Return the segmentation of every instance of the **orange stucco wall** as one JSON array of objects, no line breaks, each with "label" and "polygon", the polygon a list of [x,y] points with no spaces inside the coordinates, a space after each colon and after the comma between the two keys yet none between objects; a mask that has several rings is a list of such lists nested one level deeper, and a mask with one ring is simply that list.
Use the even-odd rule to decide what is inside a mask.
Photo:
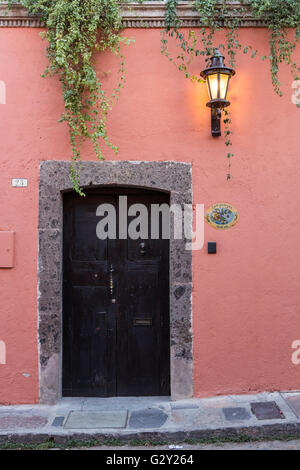
[{"label": "orange stucco wall", "polygon": [[[292,78],[284,66],[281,77],[285,97],[280,98],[273,92],[267,63],[242,54],[238,58],[236,77],[232,81],[229,96],[233,121],[235,155],[232,168],[232,180],[226,181],[227,165],[224,138],[214,139],[210,136],[210,113],[206,107],[207,93],[205,85],[191,84],[160,53],[160,31],[152,29],[138,30],[129,29],[124,34],[135,39],[135,43],[126,48],[128,77],[126,87],[109,118],[109,130],[113,141],[120,146],[118,160],[170,160],[192,162],[193,168],[194,202],[208,205],[226,200],[238,209],[240,216],[239,224],[227,231],[217,231],[205,224],[205,241],[217,241],[218,255],[208,255],[205,249],[193,253],[194,395],[199,396],[272,390],[300,389],[300,367],[291,362],[291,343],[300,337],[300,300],[299,277],[300,229],[299,215],[300,177],[300,110],[291,102]],[[6,364],[0,364],[0,404],[38,402],[37,290],[38,210],[38,170],[40,161],[70,159],[70,150],[66,125],[57,122],[63,107],[58,79],[40,78],[46,64],[45,45],[40,38],[38,29],[2,28],[0,32],[0,79],[6,83],[6,104],[0,105],[0,231],[15,231],[14,268],[0,268],[0,340],[6,343]],[[243,44],[251,43],[263,53],[267,52],[268,36],[264,29],[245,29],[240,33]],[[106,53],[97,66],[106,88],[110,88],[114,82],[117,61]],[[28,188],[12,188],[11,178],[28,178]],[[89,144],[83,148],[83,160],[95,159]],[[204,66],[200,59],[194,63],[194,72],[198,73]],[[107,159],[116,158],[110,151],[106,151]]]}]

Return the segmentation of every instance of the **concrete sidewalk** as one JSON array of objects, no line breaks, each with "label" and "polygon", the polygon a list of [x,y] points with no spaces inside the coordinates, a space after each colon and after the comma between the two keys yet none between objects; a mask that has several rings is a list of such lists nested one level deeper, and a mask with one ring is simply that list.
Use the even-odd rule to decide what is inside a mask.
[{"label": "concrete sidewalk", "polygon": [[251,395],[233,395],[202,399],[193,399],[173,402],[167,397],[93,398],[64,398],[55,406],[36,405],[0,406],[0,442],[38,443],[50,440],[61,443],[71,440],[96,440],[104,443],[110,440],[127,441],[150,440],[171,442],[181,442],[193,439],[230,438],[239,438],[246,436],[253,438],[300,437],[300,392],[276,392]]}]

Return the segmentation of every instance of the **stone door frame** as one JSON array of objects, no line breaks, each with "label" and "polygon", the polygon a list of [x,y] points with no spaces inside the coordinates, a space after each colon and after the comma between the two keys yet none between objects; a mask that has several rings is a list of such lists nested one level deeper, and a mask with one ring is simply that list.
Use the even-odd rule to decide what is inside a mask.
[{"label": "stone door frame", "polygon": [[[39,228],[38,283],[38,337],[39,359],[39,391],[40,403],[55,404],[61,398],[62,368],[62,276],[63,192],[72,190],[69,174],[71,162],[54,160],[41,162],[40,167],[39,190]],[[193,342],[192,319],[192,252],[185,249],[186,240],[177,240],[170,238],[170,346],[171,398],[175,400],[193,397]],[[136,187],[163,191],[170,193],[170,204],[192,204],[192,164],[170,161],[158,162],[116,161],[106,161],[104,162],[83,162],[81,170],[81,186],[90,188],[111,185]]]}]

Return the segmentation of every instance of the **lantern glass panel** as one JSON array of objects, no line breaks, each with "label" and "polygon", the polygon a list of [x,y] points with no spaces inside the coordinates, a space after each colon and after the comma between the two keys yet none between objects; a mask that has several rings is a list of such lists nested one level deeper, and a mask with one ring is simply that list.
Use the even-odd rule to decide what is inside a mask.
[{"label": "lantern glass panel", "polygon": [[225,100],[226,100],[227,93],[230,76],[231,75],[225,74],[220,74],[220,93],[219,98]]},{"label": "lantern glass panel", "polygon": [[218,99],[218,73],[213,73],[215,74],[209,74],[207,77],[208,89],[210,97],[211,100]]}]

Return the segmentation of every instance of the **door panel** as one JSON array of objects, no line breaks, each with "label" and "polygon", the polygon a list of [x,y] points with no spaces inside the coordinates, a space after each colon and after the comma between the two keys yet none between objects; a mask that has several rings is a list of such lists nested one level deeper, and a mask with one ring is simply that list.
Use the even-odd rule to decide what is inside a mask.
[{"label": "door panel", "polygon": [[[100,240],[95,236],[97,223],[100,219],[96,217],[96,209],[98,205],[98,198],[89,198],[86,204],[83,203],[75,205],[73,211],[73,218],[74,222],[73,227],[72,260],[85,261],[98,261],[107,259],[107,240]],[[112,198],[106,198],[105,202],[114,203]]]},{"label": "door panel", "polygon": [[112,381],[112,371],[109,364],[110,354],[110,343],[108,335],[107,294],[105,287],[75,287],[72,289],[73,307],[72,315],[70,319],[71,327],[75,335],[72,351],[72,363],[73,389],[76,393],[80,392],[89,397],[91,390],[104,395],[108,394],[109,383]]},{"label": "door panel", "polygon": [[[152,395],[160,395],[159,385],[160,363],[159,339],[160,335],[156,332],[160,331],[159,304],[159,297],[153,293],[158,293],[158,278],[157,273],[153,268],[145,270],[145,266],[141,266],[137,269],[128,269],[126,279],[121,290],[120,305],[121,314],[118,319],[118,330],[121,334],[118,337],[118,349],[120,352],[118,359],[118,391],[120,395],[129,395],[133,396],[137,394]],[[125,330],[126,334],[121,333]]]},{"label": "door panel", "polygon": [[[96,235],[96,226],[100,219],[95,213],[99,204],[108,203],[115,207],[118,221],[118,197],[125,194],[128,198],[128,205],[139,203],[146,205],[149,210],[149,234],[151,229],[150,203],[160,204],[170,202],[167,194],[151,191],[132,189],[109,188],[87,192],[87,196],[82,198],[72,193],[64,195],[64,287],[63,340],[63,396],[125,396],[168,395],[170,391],[169,349],[169,241],[160,239],[156,240],[99,240]],[[128,224],[134,218],[128,216]]]}]

